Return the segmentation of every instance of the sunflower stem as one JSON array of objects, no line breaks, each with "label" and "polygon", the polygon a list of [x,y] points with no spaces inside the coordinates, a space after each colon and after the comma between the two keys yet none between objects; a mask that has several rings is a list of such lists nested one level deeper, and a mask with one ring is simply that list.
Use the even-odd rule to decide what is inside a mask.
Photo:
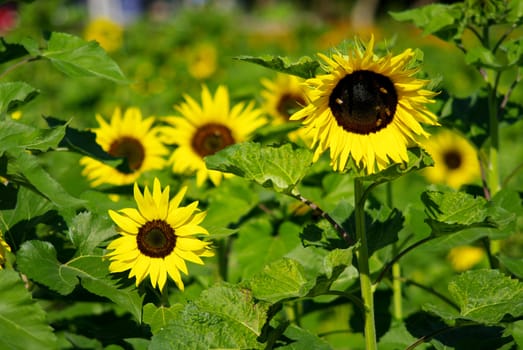
[{"label": "sunflower stem", "polygon": [[377,348],[374,312],[373,290],[370,275],[368,247],[365,226],[365,214],[364,209],[365,201],[363,181],[357,177],[354,181],[355,205],[355,224],[356,236],[359,243],[357,254],[358,267],[362,299],[364,307],[364,333],[366,350],[372,350]]},{"label": "sunflower stem", "polygon": [[[392,273],[393,311],[393,315],[396,320],[400,320],[403,318],[402,311],[402,292],[401,269],[399,261],[395,261],[392,266]],[[387,204],[391,209],[393,205],[392,194],[392,184],[390,181],[386,183],[386,198]],[[396,255],[398,252],[398,247],[395,241],[392,245],[393,255]]]}]

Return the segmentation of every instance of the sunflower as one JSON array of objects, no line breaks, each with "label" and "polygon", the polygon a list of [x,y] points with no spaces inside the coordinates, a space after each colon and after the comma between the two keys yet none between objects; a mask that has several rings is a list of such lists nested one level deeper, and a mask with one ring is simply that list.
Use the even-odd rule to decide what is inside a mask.
[{"label": "sunflower", "polygon": [[95,115],[100,127],[93,130],[96,134],[96,141],[106,152],[113,156],[127,158],[128,169],[117,169],[90,157],[82,157],[79,163],[85,167],[82,174],[92,181],[92,186],[98,186],[102,184],[121,185],[131,184],[139,178],[141,174],[149,170],[163,168],[165,164],[164,156],[168,153],[167,148],[157,139],[157,128],[151,126],[156,120],[152,117],[142,119],[141,111],[137,108],[132,107],[127,109],[122,117],[120,108],[115,109],[109,125],[101,115]]},{"label": "sunflower", "polygon": [[434,166],[424,169],[423,173],[430,182],[446,184],[453,188],[457,189],[463,185],[477,180],[480,176],[480,167],[477,152],[473,145],[465,138],[456,132],[449,130],[444,130],[428,138],[423,144],[424,148],[427,150],[434,160]]},{"label": "sunflower", "polygon": [[188,71],[192,77],[201,80],[208,78],[213,75],[216,71],[217,67],[217,51],[214,45],[207,43],[201,43],[192,48],[188,55]]},{"label": "sunflower", "polygon": [[[263,78],[261,82],[265,89],[260,93],[263,99],[263,107],[267,114],[272,117],[275,125],[291,122],[289,119],[292,114],[307,104],[308,98],[305,90],[303,86],[303,79],[293,75],[283,74],[279,73],[274,80]],[[299,128],[296,132],[292,132],[289,136],[292,140],[299,138],[306,138],[303,132],[303,128]]]},{"label": "sunflower", "polygon": [[485,251],[482,248],[474,246],[458,246],[460,247],[455,247],[450,250],[447,256],[447,258],[455,271],[462,272],[470,269],[482,261],[486,255]]},{"label": "sunflower", "polygon": [[208,234],[207,230],[200,225],[207,213],[199,211],[197,200],[186,206],[179,206],[188,188],[184,187],[170,200],[169,185],[162,190],[159,179],[154,178],[152,194],[146,186],[142,195],[136,182],[134,186],[134,197],[138,208],[127,208],[117,211],[109,210],[110,217],[117,225],[120,236],[110,243],[107,247],[111,252],[106,255],[111,261],[109,268],[110,272],[122,272],[130,269],[129,278],[136,277],[136,287],[148,276],[153,287],[162,290],[169,275],[181,291],[185,288],[179,271],[188,276],[188,271],[185,261],[203,264],[201,257],[209,257],[214,255],[209,247],[209,243],[200,240],[194,236],[200,234]]},{"label": "sunflower", "polygon": [[218,86],[214,98],[206,86],[202,86],[202,102],[201,106],[189,96],[184,96],[185,102],[175,107],[181,116],[166,117],[165,119],[169,126],[162,128],[162,139],[167,143],[178,145],[169,160],[172,164],[172,172],[184,174],[196,172],[196,182],[200,187],[208,177],[214,185],[218,185],[224,176],[232,176],[215,170],[207,169],[204,158],[217,152],[233,144],[247,141],[252,133],[266,123],[266,119],[262,117],[261,110],[254,108],[253,101],[247,105],[239,103],[230,108],[229,94],[226,86]]},{"label": "sunflower", "polygon": [[377,57],[374,53],[374,40],[372,36],[365,50],[360,43],[347,55],[335,52],[330,59],[321,53],[317,55],[324,61],[324,69],[329,72],[306,80],[306,84],[311,88],[309,104],[291,116],[291,120],[303,120],[304,127],[313,136],[312,147],[316,147],[313,160],[316,161],[323,152],[330,148],[331,163],[335,171],[343,171],[350,158],[369,175],[385,168],[391,163],[402,163],[408,160],[407,148],[418,144],[420,136],[427,138],[428,134],[419,123],[437,125],[437,117],[426,108],[425,104],[433,102],[432,98],[436,93],[422,89],[428,82],[413,77],[417,70],[409,68],[415,52],[409,49],[396,56],[389,54],[383,57]]},{"label": "sunflower", "polygon": [[7,253],[12,251],[10,247],[4,239],[0,231],[0,270],[2,270],[6,260]]},{"label": "sunflower", "polygon": [[112,52],[118,50],[123,44],[123,36],[124,28],[119,24],[107,18],[101,17],[100,18],[96,18],[89,22],[84,31],[84,38],[89,41],[93,40],[98,42],[101,47],[108,52]]}]

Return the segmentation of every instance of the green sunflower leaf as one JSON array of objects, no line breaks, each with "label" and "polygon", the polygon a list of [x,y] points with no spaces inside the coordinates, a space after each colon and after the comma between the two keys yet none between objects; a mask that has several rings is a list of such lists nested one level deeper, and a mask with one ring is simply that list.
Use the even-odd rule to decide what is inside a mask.
[{"label": "green sunflower leaf", "polygon": [[131,313],[137,320],[141,320],[141,306],[143,298],[138,293],[134,286],[120,287],[118,281],[109,276],[108,263],[100,252],[76,257],[65,263],[58,262],[56,248],[49,242],[33,240],[24,242],[17,253],[17,264],[21,272],[31,279],[63,295],[68,295],[81,283],[84,288],[92,293],[109,299]]},{"label": "green sunflower leaf", "polygon": [[425,35],[434,34],[445,39],[449,37],[448,34],[458,30],[458,22],[463,16],[463,8],[462,4],[453,4],[449,5],[445,4],[431,4],[413,9],[400,12],[390,12],[391,16],[396,20],[401,21],[409,21],[422,30]]},{"label": "green sunflower leaf", "polygon": [[57,69],[71,77],[80,77],[95,76],[111,80],[120,83],[126,83],[126,78],[119,67],[95,41],[87,42],[80,38],[70,34],[53,32],[48,42],[48,47],[40,52],[41,57],[48,59]]},{"label": "green sunflower leaf", "polygon": [[437,236],[457,232],[468,228],[479,227],[497,227],[496,223],[490,218],[486,200],[482,197],[476,197],[464,192],[450,192],[428,191],[423,193],[421,198],[425,206],[425,212],[427,216],[426,221],[432,229],[432,234]]},{"label": "green sunflower leaf", "polygon": [[190,302],[181,310],[174,317],[166,326],[153,336],[150,346],[151,349],[175,349],[179,348],[196,349],[224,348],[231,349],[259,349],[264,347],[257,339],[261,335],[262,329],[267,319],[267,315],[270,305],[262,301],[256,301],[249,290],[225,283],[221,283],[204,291],[196,302]]},{"label": "green sunflower leaf", "polygon": [[47,322],[44,310],[32,299],[31,295],[25,287],[24,283],[17,272],[9,270],[0,270],[0,348],[5,349],[58,349],[58,343],[52,329]]},{"label": "green sunflower leaf", "polygon": [[259,57],[243,55],[235,57],[238,60],[254,63],[273,70],[284,73],[298,76],[302,78],[307,79],[315,76],[317,71],[320,66],[319,62],[310,58],[305,56],[300,58],[297,62],[290,62],[288,58],[286,57],[267,55]]},{"label": "green sunflower leaf", "polygon": [[15,121],[10,118],[6,118],[0,125],[0,154],[7,150],[32,150],[45,152],[51,149],[57,148],[65,133],[65,128],[61,126],[46,129],[33,127],[26,124]]},{"label": "green sunflower leaf", "polygon": [[36,97],[39,93],[39,91],[28,84],[24,82],[6,82],[4,83],[0,83],[0,113],[8,112],[7,113],[12,112],[21,106],[28,103]]},{"label": "green sunflower leaf", "polygon": [[100,216],[90,212],[81,212],[74,217],[68,225],[69,229],[68,236],[77,249],[76,255],[79,256],[85,255],[93,253],[100,244],[116,234],[115,230],[113,228],[113,224],[108,215]]},{"label": "green sunflower leaf", "polygon": [[175,304],[169,307],[162,306],[158,307],[151,303],[149,303],[144,306],[143,311],[143,322],[149,325],[153,334],[156,334],[169,324],[171,320],[174,320],[179,312],[184,308],[184,304]]},{"label": "green sunflower leaf", "polygon": [[316,335],[307,330],[293,324],[285,329],[284,336],[290,340],[288,345],[282,346],[277,349],[284,350],[305,350],[309,349],[320,350],[328,350],[333,349],[328,342]]},{"label": "green sunflower leaf", "polygon": [[22,150],[18,150],[13,154],[9,153],[8,173],[16,175],[18,181],[32,188],[58,207],[70,210],[84,205],[86,201],[77,198],[67,193],[60,183],[49,174],[40,163],[37,157]]},{"label": "green sunflower leaf", "polygon": [[442,313],[435,307],[431,305],[427,305],[426,309],[431,312],[436,314],[445,320],[450,321],[459,319],[464,320],[468,320],[487,325],[494,325],[509,315],[515,318],[523,316],[523,283],[515,279],[512,279],[497,270],[481,269],[483,270],[476,270],[468,271],[452,279],[449,283],[448,287],[451,297],[456,303],[461,311],[453,313],[447,311]]},{"label": "green sunflower leaf", "polygon": [[207,168],[232,173],[253,181],[265,187],[269,187],[278,192],[292,193],[296,186],[306,174],[311,164],[312,158],[312,153],[308,150],[303,148],[299,148],[294,145],[289,143],[278,146],[264,146],[258,143],[249,142],[232,145],[211,156],[205,158]]},{"label": "green sunflower leaf", "polygon": [[375,183],[376,184],[387,182],[389,182],[410,172],[422,169],[433,165],[433,160],[427,152],[421,148],[407,148],[408,159],[408,163],[396,163],[377,173],[368,175],[364,174],[360,168],[354,164],[352,158],[348,163],[348,169],[352,170],[359,177],[363,180]]},{"label": "green sunflower leaf", "polygon": [[24,56],[29,53],[24,46],[17,43],[9,43],[4,40],[4,38],[0,38],[0,63],[2,64],[7,62]]},{"label": "green sunflower leaf", "polygon": [[346,249],[335,249],[327,253],[323,250],[318,248],[309,247],[304,249],[299,249],[278,260],[268,265],[260,272],[255,275],[246,282],[256,298],[274,303],[283,301],[287,299],[298,298],[308,296],[316,296],[324,294],[347,267],[351,266],[352,258],[352,248]]}]

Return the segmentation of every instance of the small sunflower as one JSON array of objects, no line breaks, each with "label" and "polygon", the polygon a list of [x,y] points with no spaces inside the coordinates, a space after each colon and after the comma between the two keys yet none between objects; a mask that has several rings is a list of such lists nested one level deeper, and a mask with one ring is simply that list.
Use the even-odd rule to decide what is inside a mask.
[{"label": "small sunflower", "polygon": [[485,258],[486,254],[482,248],[474,246],[458,246],[460,247],[455,247],[450,250],[447,257],[455,271],[462,272],[470,269],[479,263]]},{"label": "small sunflower", "polygon": [[217,67],[217,51],[214,45],[207,43],[201,43],[190,49],[188,56],[188,71],[192,77],[201,80],[208,78],[213,75],[216,71]]},{"label": "small sunflower", "polygon": [[129,278],[136,277],[136,287],[148,276],[153,287],[162,290],[167,280],[167,274],[174,281],[181,291],[185,288],[179,271],[188,276],[188,271],[185,261],[189,261],[197,264],[203,264],[201,257],[209,257],[214,255],[209,246],[210,242],[205,242],[193,236],[200,234],[208,234],[207,230],[200,225],[207,213],[199,211],[197,201],[193,202],[187,206],[179,206],[188,188],[183,188],[170,200],[169,185],[162,190],[159,179],[154,178],[152,194],[146,186],[143,195],[135,182],[134,187],[134,197],[138,208],[127,208],[117,211],[109,210],[110,217],[117,225],[120,236],[110,243],[107,247],[111,252],[106,255],[111,261],[109,268],[110,272],[122,272],[130,269]]},{"label": "small sunflower", "polygon": [[463,185],[468,184],[480,178],[480,167],[477,152],[474,146],[465,138],[456,132],[449,130],[444,130],[428,138],[423,144],[425,148],[432,157],[434,161],[434,166],[424,169],[423,173],[430,182],[437,183],[446,184],[453,188],[457,189]]},{"label": "small sunflower", "polygon": [[102,184],[119,185],[131,184],[139,178],[141,174],[149,170],[163,168],[165,164],[164,156],[168,153],[167,148],[157,139],[157,128],[152,127],[155,120],[153,117],[142,119],[141,111],[137,108],[131,107],[126,110],[122,118],[121,110],[117,108],[114,112],[109,125],[101,115],[95,115],[100,127],[92,130],[96,133],[96,141],[106,152],[115,157],[126,157],[130,172],[125,169],[119,170],[90,157],[82,157],[79,163],[85,167],[82,174],[88,178],[93,186],[98,186]]},{"label": "small sunflower", "polygon": [[374,53],[374,39],[371,38],[365,50],[359,45],[347,55],[336,53],[330,58],[321,53],[317,55],[325,62],[324,69],[329,73],[306,79],[306,84],[311,87],[309,104],[291,116],[291,120],[303,120],[304,128],[313,135],[312,148],[316,147],[313,161],[317,160],[324,151],[330,148],[330,158],[334,170],[343,171],[349,159],[353,159],[356,165],[369,175],[385,168],[392,163],[402,163],[408,160],[407,147],[416,145],[420,136],[427,138],[428,134],[419,123],[438,125],[436,116],[426,108],[425,104],[433,102],[434,92],[422,89],[428,82],[413,77],[417,70],[408,68],[414,56],[414,50],[408,49],[396,56],[389,54],[383,57],[377,57]]},{"label": "small sunflower", "polygon": [[0,231],[0,270],[2,270],[6,260],[7,252],[11,252],[11,248],[10,247],[4,239]]},{"label": "small sunflower", "polygon": [[183,174],[196,172],[196,182],[200,187],[208,177],[214,185],[219,185],[224,176],[232,176],[215,170],[207,169],[204,158],[217,152],[228,146],[248,140],[253,132],[265,124],[266,120],[262,116],[261,110],[255,108],[252,102],[247,105],[239,103],[230,108],[229,94],[226,86],[219,86],[213,98],[207,87],[203,85],[202,92],[202,102],[201,106],[189,96],[184,96],[186,101],[175,107],[181,116],[168,117],[164,120],[171,125],[161,129],[164,141],[178,146],[173,153],[169,161],[173,164],[172,168],[173,172]]},{"label": "small sunflower", "polygon": [[123,37],[124,29],[120,24],[116,23],[109,19],[101,17],[102,18],[96,18],[89,22],[85,29],[84,36],[87,41],[96,40],[102,48],[108,52],[112,52],[118,50],[123,44]]},{"label": "small sunflower", "polygon": [[[296,76],[279,73],[273,81],[265,78],[260,81],[265,88],[261,93],[264,103],[264,109],[268,115],[272,117],[276,125],[291,122],[289,119],[292,114],[307,104],[308,99],[303,84],[303,79]],[[303,132],[303,127],[294,132],[288,136],[293,140],[297,138],[306,138]]]}]

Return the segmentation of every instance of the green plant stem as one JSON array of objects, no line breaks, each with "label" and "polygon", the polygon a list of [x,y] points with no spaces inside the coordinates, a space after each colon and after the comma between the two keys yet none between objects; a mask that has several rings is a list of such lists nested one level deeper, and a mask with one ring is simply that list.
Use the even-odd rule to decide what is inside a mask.
[{"label": "green plant stem", "polygon": [[500,73],[497,73],[494,86],[489,85],[488,92],[488,101],[489,123],[490,144],[489,149],[488,179],[489,192],[492,197],[500,190],[499,157],[499,128],[498,111],[496,91],[497,91],[497,87],[500,77]]},{"label": "green plant stem", "polygon": [[372,350],[377,349],[374,310],[373,290],[370,275],[368,248],[365,226],[365,214],[364,209],[365,201],[363,181],[357,177],[354,181],[355,195],[355,227],[357,240],[360,243],[358,247],[357,257],[362,299],[364,306],[364,333],[366,350]]},{"label": "green plant stem", "polygon": [[[393,303],[393,315],[396,320],[400,320],[403,318],[402,309],[402,292],[401,269],[399,261],[395,261],[392,267],[392,289],[393,295],[392,299]],[[389,208],[393,208],[392,191],[392,183],[387,181],[386,186],[386,201]],[[398,252],[398,247],[395,241],[392,245],[393,255],[396,255]]]}]

